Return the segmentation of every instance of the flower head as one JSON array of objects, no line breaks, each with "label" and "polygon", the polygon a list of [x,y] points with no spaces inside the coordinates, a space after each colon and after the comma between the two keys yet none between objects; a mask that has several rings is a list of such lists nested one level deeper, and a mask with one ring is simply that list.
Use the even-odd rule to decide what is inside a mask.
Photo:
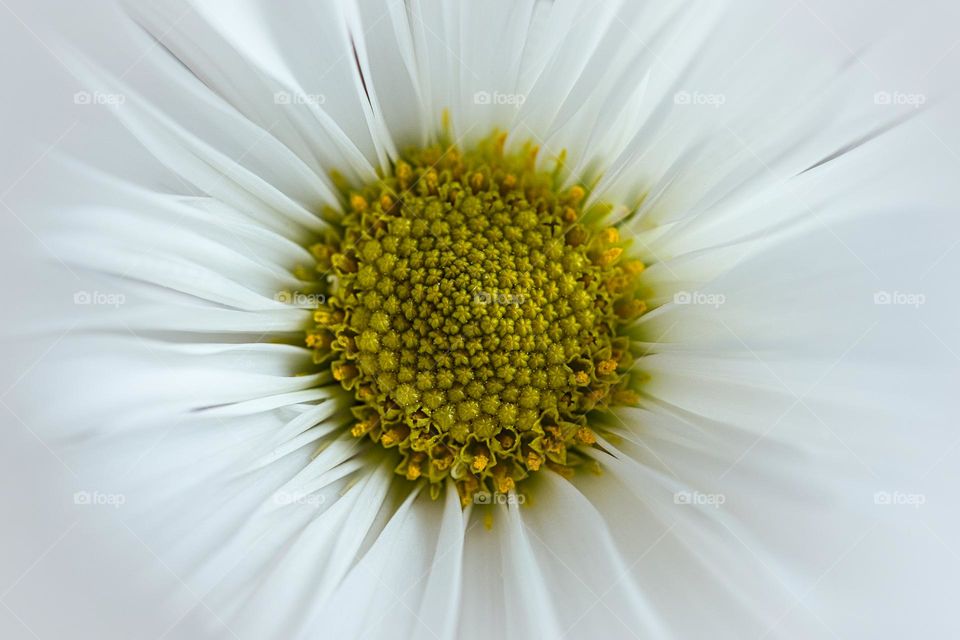
[{"label": "flower head", "polygon": [[496,134],[466,152],[447,142],[403,154],[390,176],[344,195],[351,207],[325,241],[312,247],[320,277],[334,275],[328,302],[314,313],[315,328],[306,335],[317,363],[331,362],[332,377],[357,398],[351,433],[399,451],[397,471],[409,480],[428,479],[435,498],[451,477],[465,507],[477,491],[511,493],[525,477],[546,465],[568,473],[584,459],[575,448],[596,443],[587,417],[630,396],[631,340],[620,332],[642,310],[635,279],[643,263],[621,259],[625,247],[615,226],[602,228],[603,206],[584,209],[586,190],[578,185],[562,190],[557,172],[536,169],[536,146],[504,154],[505,135]]},{"label": "flower head", "polygon": [[[943,608],[927,635],[952,637],[950,607],[939,607],[953,566],[926,554],[956,538],[950,459],[955,454],[953,306],[957,188],[951,128],[940,126],[934,98],[879,83],[877,62],[855,47],[822,47],[823,22],[802,1],[778,17],[776,3],[405,0],[183,2],[172,0],[99,15],[99,3],[81,3],[59,29],[96,25],[103,42],[65,35],[78,50],[51,49],[83,82],[67,105],[89,135],[39,156],[29,180],[14,183],[0,199],[33,234],[23,244],[55,262],[56,274],[12,261],[44,313],[29,313],[26,335],[40,336],[35,362],[13,376],[16,394],[0,398],[48,463],[14,475],[11,488],[62,467],[75,526],[29,536],[55,545],[33,565],[58,567],[32,608],[20,606],[32,567],[0,596],[3,606],[27,626],[68,619],[67,635],[139,637],[386,638],[806,637],[916,633],[897,624]],[[81,601],[114,602],[119,592],[127,603],[145,603],[131,626],[100,608],[93,631],[66,615]],[[87,524],[98,527],[84,553],[56,554]],[[82,598],[58,601],[80,566]],[[902,556],[931,572],[922,579],[889,557]],[[116,557],[124,578],[107,578]]]}]

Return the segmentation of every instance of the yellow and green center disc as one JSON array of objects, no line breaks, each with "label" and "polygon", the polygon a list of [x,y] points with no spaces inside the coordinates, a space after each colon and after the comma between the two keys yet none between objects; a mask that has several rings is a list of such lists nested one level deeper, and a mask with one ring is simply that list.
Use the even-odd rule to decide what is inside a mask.
[{"label": "yellow and green center disc", "polygon": [[332,290],[306,339],[322,362],[330,360],[334,378],[355,396],[353,435],[399,451],[397,472],[412,480],[427,479],[435,497],[451,477],[465,505],[478,490],[505,493],[545,465],[565,473],[583,459],[574,450],[597,442],[589,421],[592,412],[637,400],[627,375],[632,363],[629,340],[618,331],[644,311],[634,283],[644,264],[627,258],[616,228],[586,222],[603,216],[584,215],[585,189],[579,186],[560,190],[558,172],[536,170],[536,149],[529,146],[514,154],[503,152],[504,135],[494,135],[466,152],[446,143],[407,151],[385,178],[348,193],[349,211],[340,222],[338,232],[312,248],[320,273],[332,274]]}]

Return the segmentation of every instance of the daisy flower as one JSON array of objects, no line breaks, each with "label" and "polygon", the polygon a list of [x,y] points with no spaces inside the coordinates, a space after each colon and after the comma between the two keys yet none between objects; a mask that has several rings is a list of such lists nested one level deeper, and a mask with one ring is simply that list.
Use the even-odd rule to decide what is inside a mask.
[{"label": "daisy flower", "polygon": [[[959,630],[947,607],[947,579],[956,572],[956,432],[946,404],[957,378],[956,305],[948,285],[956,259],[956,155],[947,109],[922,89],[885,81],[877,54],[854,50],[806,3],[368,0],[112,3],[52,31],[50,53],[82,83],[71,99],[84,124],[83,142],[57,144],[10,212],[31,232],[58,310],[28,313],[26,333],[45,347],[3,406],[56,463],[71,501],[63,532],[43,540],[36,566],[85,531],[86,570],[50,568],[54,599],[89,602],[118,591],[104,615],[63,624],[98,637],[349,638],[772,638],[948,636]],[[29,603],[34,566],[25,566],[1,599],[20,633],[57,634]]]}]

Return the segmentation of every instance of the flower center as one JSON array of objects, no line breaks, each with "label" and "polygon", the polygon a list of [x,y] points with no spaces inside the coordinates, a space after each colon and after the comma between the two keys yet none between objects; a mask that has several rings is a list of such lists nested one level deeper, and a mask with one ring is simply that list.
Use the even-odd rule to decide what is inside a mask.
[{"label": "flower center", "polygon": [[334,378],[356,397],[352,434],[399,452],[397,472],[410,480],[426,479],[435,498],[448,478],[452,478],[465,505],[479,492],[510,493],[524,478],[546,466],[566,474],[586,459],[575,450],[596,443],[590,415],[615,404],[636,403],[637,397],[630,389],[630,340],[618,331],[646,309],[636,297],[635,277],[644,265],[623,255],[625,247],[615,227],[602,227],[603,208],[584,209],[585,188],[558,189],[559,173],[536,170],[534,147],[512,154],[503,152],[504,135],[497,135],[466,151],[444,144],[410,150],[396,163],[392,175],[348,193],[349,208],[336,233],[312,248],[319,273],[333,273],[331,293],[306,338],[320,362],[330,361]]}]

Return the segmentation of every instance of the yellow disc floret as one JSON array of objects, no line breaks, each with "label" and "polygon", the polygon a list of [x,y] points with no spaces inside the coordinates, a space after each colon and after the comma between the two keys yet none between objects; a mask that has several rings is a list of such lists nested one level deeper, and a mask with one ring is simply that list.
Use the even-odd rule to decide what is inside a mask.
[{"label": "yellow disc floret", "polygon": [[590,424],[591,413],[638,397],[629,388],[630,342],[619,330],[646,310],[634,284],[644,264],[627,258],[619,232],[584,207],[588,193],[582,185],[560,190],[557,173],[537,170],[532,146],[512,155],[503,151],[503,135],[491,137],[467,152],[447,143],[409,150],[384,179],[344,194],[349,207],[334,233],[312,248],[319,272],[332,281],[330,295],[314,315],[315,327],[308,332],[307,345],[317,351],[317,362],[330,361],[333,377],[356,397],[351,434],[399,451],[398,473],[413,481],[427,480],[435,497],[448,477],[453,479],[465,504],[475,492],[511,492],[529,474],[548,467],[566,473],[583,459],[575,450],[598,442]]}]

